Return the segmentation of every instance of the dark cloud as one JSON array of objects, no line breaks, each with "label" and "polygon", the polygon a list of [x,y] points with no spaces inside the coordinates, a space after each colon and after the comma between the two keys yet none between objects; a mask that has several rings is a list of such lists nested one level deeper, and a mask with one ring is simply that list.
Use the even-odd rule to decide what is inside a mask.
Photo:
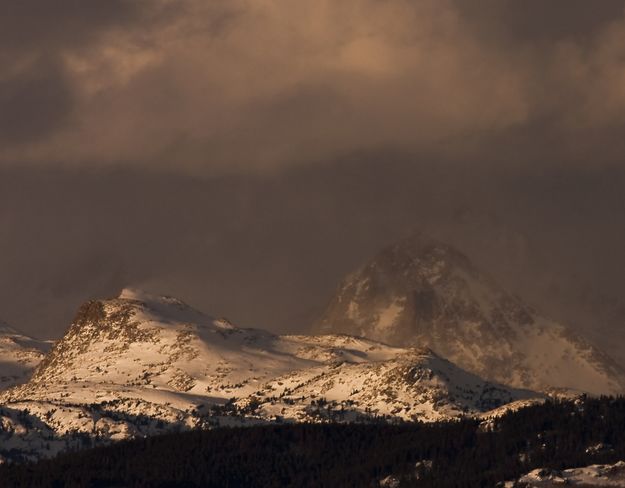
[{"label": "dark cloud", "polygon": [[622,1],[404,0],[225,0],[57,1],[3,1],[0,16],[0,314],[31,332],[53,337],[63,330],[77,305],[88,297],[112,294],[127,283],[181,296],[212,313],[229,315],[236,321],[282,331],[305,330],[342,275],[383,245],[419,227],[458,245],[512,288],[555,315],[583,326],[599,338],[608,329],[615,338],[625,315],[619,293],[623,246],[625,125],[625,24]]},{"label": "dark cloud", "polygon": [[68,123],[74,103],[72,91],[64,72],[58,61],[38,58],[10,76],[0,80],[0,142],[5,144],[29,142],[46,136],[60,129]]},{"label": "dark cloud", "polygon": [[618,170],[503,170],[494,163],[482,164],[479,172],[442,161],[433,163],[386,153],[382,161],[380,154],[366,154],[325,165],[302,166],[280,174],[199,178],[181,174],[112,170],[85,171],[5,170],[0,173],[0,224],[4,232],[0,245],[0,309],[5,319],[37,335],[59,336],[83,299],[116,294],[122,286],[131,285],[180,296],[210,313],[226,316],[243,325],[264,327],[278,331],[306,331],[345,273],[362,263],[382,246],[421,228],[460,247],[505,285],[549,313],[592,333],[592,337],[619,356],[621,308],[625,305],[619,293],[625,261],[622,254],[625,238],[621,217],[625,214],[625,172]]},{"label": "dark cloud", "polygon": [[475,34],[485,39],[503,41],[507,43],[549,43],[561,41],[587,42],[611,24],[622,21],[625,5],[624,0],[605,0],[598,3],[591,3],[585,0],[554,0],[550,1],[532,0],[519,1],[513,0],[455,0],[455,4],[467,21],[474,25]]},{"label": "dark cloud", "polygon": [[[0,142],[9,147],[15,145],[19,154],[26,149],[23,144],[47,141],[61,130],[68,128],[72,112],[76,108],[81,108],[82,97],[75,76],[75,69],[82,69],[79,65],[71,69],[73,56],[81,54],[88,57],[98,42],[108,42],[102,38],[112,32],[143,31],[144,25],[154,23],[164,12],[151,2],[120,0],[84,2],[73,0],[50,2],[40,0],[7,1],[0,6]],[[45,157],[36,163],[46,162]]]},{"label": "dark cloud", "polygon": [[106,29],[114,26],[121,27],[128,26],[142,18],[142,6],[146,2],[127,0],[95,0],[88,2],[77,0],[60,0],[52,2],[41,0],[5,0],[0,8],[0,44],[3,51],[23,53],[32,50],[39,52],[61,47],[80,49],[97,38]]},{"label": "dark cloud", "polygon": [[[58,130],[48,130],[42,140],[41,124],[33,123],[33,145],[2,148],[0,163],[60,161],[76,164],[131,164],[192,169],[199,172],[264,170],[334,158],[340,155],[391,147],[416,152],[443,150],[461,159],[466,151],[485,149],[513,133],[520,146],[535,147],[535,135],[558,141],[557,147],[544,147],[561,163],[576,155],[618,142],[625,109],[625,93],[622,82],[625,36],[622,2],[538,1],[391,0],[305,1],[296,5],[285,0],[254,0],[170,2],[166,0],[46,3],[33,1],[7,3],[0,30],[5,40],[3,52],[14,72],[6,74],[6,80],[19,79],[21,60],[46,52],[54,55],[56,70],[39,79],[49,80],[51,94],[62,79],[73,103],[70,126],[59,109]],[[20,104],[20,97],[11,97],[12,105]]]}]

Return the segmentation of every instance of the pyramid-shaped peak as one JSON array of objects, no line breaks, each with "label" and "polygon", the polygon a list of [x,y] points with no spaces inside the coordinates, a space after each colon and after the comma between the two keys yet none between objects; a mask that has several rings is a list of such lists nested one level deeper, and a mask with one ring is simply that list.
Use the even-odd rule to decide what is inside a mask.
[{"label": "pyramid-shaped peak", "polygon": [[384,248],[378,254],[376,259],[391,259],[394,261],[430,261],[443,262],[463,267],[473,268],[470,259],[462,252],[450,244],[423,233],[415,233]]},{"label": "pyramid-shaped peak", "polygon": [[435,281],[444,276],[451,276],[458,271],[466,275],[479,279],[484,278],[466,255],[451,245],[423,234],[418,233],[403,239],[384,248],[367,263],[360,271],[366,274],[373,274],[386,276],[385,281],[399,279]]},{"label": "pyramid-shaped peak", "polygon": [[590,392],[621,392],[625,386],[625,375],[612,360],[571,333],[566,327],[540,314],[471,263],[468,257],[450,245],[418,232],[385,248],[366,264],[353,272],[343,282],[315,326],[323,333],[342,333],[362,336],[393,345],[425,345],[469,371],[492,380],[525,388],[563,387]]}]

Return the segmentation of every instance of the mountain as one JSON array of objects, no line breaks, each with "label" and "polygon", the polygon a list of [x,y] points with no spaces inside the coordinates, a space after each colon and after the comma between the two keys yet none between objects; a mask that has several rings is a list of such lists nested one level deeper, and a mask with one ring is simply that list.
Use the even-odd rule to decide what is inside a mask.
[{"label": "mountain", "polygon": [[393,344],[426,346],[463,368],[488,379],[517,387],[535,389],[563,388],[596,394],[607,393],[623,393],[625,386],[625,373],[613,360],[563,325],[542,315],[517,297],[501,288],[496,282],[476,268],[467,256],[450,246],[421,235],[416,235],[383,249],[370,261],[345,279],[314,329],[322,333],[347,333]]},{"label": "mountain", "polygon": [[27,336],[19,332],[0,320],[0,391],[28,380],[29,376],[42,359],[51,346],[51,342],[38,340]]},{"label": "mountain", "polygon": [[593,487],[625,487],[625,461],[619,461],[615,463],[607,465],[592,465],[583,467],[558,470],[543,468],[536,469],[525,475],[513,482],[506,482],[503,488],[512,488],[517,487],[532,488],[562,486],[576,486],[588,488]]},{"label": "mountain", "polygon": [[4,393],[0,399],[0,426],[12,435],[2,441],[3,450],[12,449],[33,456],[51,454],[87,442],[113,440],[196,426],[229,425],[275,421],[365,421],[381,417],[391,421],[412,420],[432,421],[486,413],[508,403],[540,400],[541,395],[528,391],[513,389],[486,381],[461,369],[427,349],[393,347],[370,340],[343,335],[308,336],[296,335],[279,336],[257,329],[238,328],[226,320],[210,317],[174,298],[153,296],[138,291],[126,290],[116,299],[90,301],[82,306],[68,331],[41,363],[29,382]]}]

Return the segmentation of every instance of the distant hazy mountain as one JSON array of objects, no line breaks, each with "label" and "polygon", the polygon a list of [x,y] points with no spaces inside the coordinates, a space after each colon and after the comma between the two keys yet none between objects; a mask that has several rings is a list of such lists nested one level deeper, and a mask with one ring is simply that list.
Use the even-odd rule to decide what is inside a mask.
[{"label": "distant hazy mountain", "polygon": [[347,277],[316,325],[316,331],[324,333],[344,333],[362,336],[391,344],[427,346],[460,366],[483,377],[517,387],[536,389],[559,388],[579,390],[590,393],[620,393],[624,391],[625,376],[622,370],[613,360],[562,325],[542,315],[502,288],[475,267],[467,256],[448,245],[417,235],[384,249],[368,263]]},{"label": "distant hazy mountain", "polygon": [[1,400],[0,421],[9,431],[22,433],[3,440],[3,448],[42,455],[71,447],[79,434],[105,441],[206,424],[216,425],[274,421],[339,421],[364,420],[380,416],[396,419],[431,421],[469,415],[479,415],[511,402],[538,399],[541,395],[488,382],[459,368],[426,349],[392,347],[369,340],[342,335],[310,336],[279,336],[261,330],[237,328],[226,320],[209,317],[174,298],[152,296],[128,290],[115,299],[91,301],[82,306],[73,324],[41,364],[29,382],[5,393]]},{"label": "distant hazy mountain", "polygon": [[34,368],[38,365],[52,345],[52,342],[38,340],[27,336],[19,332],[0,320],[0,391],[20,383],[27,381]]}]

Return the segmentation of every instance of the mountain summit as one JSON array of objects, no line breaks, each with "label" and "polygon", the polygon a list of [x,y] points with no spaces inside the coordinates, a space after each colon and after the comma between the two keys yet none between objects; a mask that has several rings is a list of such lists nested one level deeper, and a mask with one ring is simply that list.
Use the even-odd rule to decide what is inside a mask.
[{"label": "mountain summit", "polygon": [[537,389],[564,388],[596,394],[607,393],[623,393],[625,373],[614,361],[564,326],[540,314],[517,297],[501,288],[494,280],[478,270],[467,256],[451,246],[419,234],[385,248],[370,261],[345,279],[316,325],[316,330],[323,333],[347,333],[393,344],[427,346],[456,364],[483,377],[517,387]]}]

